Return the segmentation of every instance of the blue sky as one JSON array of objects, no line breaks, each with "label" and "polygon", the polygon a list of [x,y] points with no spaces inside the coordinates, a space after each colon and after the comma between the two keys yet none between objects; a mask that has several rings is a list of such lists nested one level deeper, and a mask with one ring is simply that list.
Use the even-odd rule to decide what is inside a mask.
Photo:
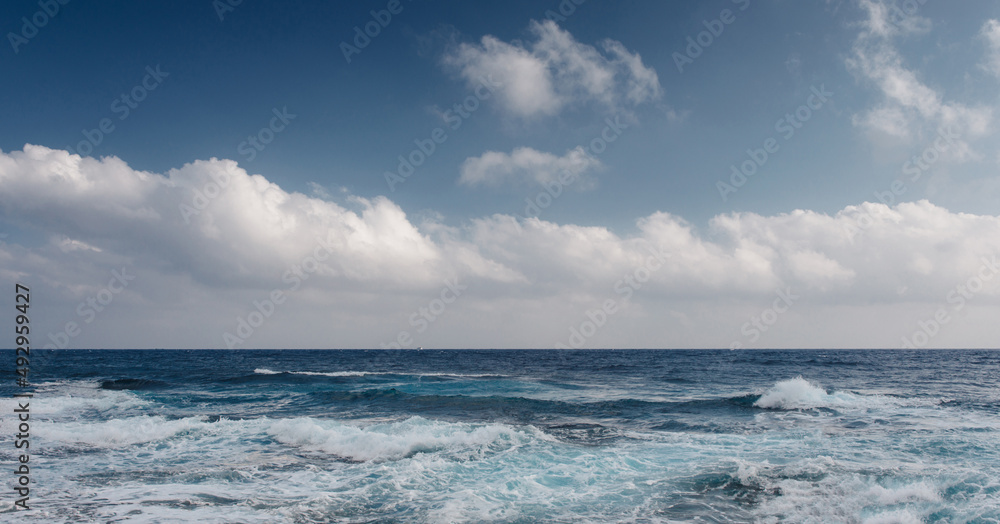
[{"label": "blue sky", "polygon": [[[111,307],[69,343],[84,347],[217,347],[268,290],[289,290],[285,271],[308,256],[311,238],[342,227],[345,236],[306,288],[237,347],[377,347],[408,331],[426,347],[549,347],[580,327],[603,298],[624,299],[615,282],[647,262],[634,248],[641,242],[671,253],[670,273],[658,273],[584,343],[588,347],[895,346],[942,307],[957,315],[948,293],[974,276],[997,247],[998,153],[995,117],[1000,69],[1000,7],[994,2],[721,0],[687,5],[655,2],[362,2],[143,2],[4,2],[0,122],[0,209],[8,266],[2,278],[36,283],[45,302],[37,317],[51,333],[80,318],[78,304],[99,292],[112,268],[130,267],[143,276],[114,299],[132,306]],[[989,345],[997,330],[984,324],[996,308],[996,283],[983,277],[985,287],[965,311],[964,327],[934,332],[926,346]],[[411,313],[437,297],[449,277],[470,283],[469,291],[417,335]],[[807,296],[751,344],[752,319],[789,285]],[[404,182],[389,185],[385,177],[438,129],[443,139]],[[177,212],[222,171],[240,179],[196,214]],[[561,172],[573,177],[535,217],[524,217],[526,203],[557,183]],[[379,33],[347,60],[342,49],[368,24]],[[476,106],[455,129],[453,105],[471,98]],[[755,172],[739,187],[729,174],[743,164]],[[851,335],[839,328],[859,319],[873,323]],[[498,87],[476,94],[481,77],[491,75]],[[249,155],[248,136],[270,140]],[[182,334],[171,326],[190,322],[196,327]],[[21,18],[45,22],[35,32]],[[106,119],[115,129],[94,134]]]}]

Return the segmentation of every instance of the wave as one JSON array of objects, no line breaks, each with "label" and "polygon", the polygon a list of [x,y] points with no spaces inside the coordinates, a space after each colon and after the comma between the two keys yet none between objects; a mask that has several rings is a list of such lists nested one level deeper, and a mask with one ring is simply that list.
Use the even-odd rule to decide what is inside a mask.
[{"label": "wave", "polygon": [[620,428],[604,426],[600,424],[584,422],[574,422],[550,425],[544,427],[544,432],[563,441],[592,446],[609,445],[628,437]]},{"label": "wave", "polygon": [[395,376],[408,377],[412,376],[421,377],[467,378],[502,378],[506,375],[492,374],[468,374],[431,372],[421,373],[386,372],[364,371],[348,371],[326,372],[296,371],[276,371],[266,368],[256,368],[253,373],[263,375],[298,375],[311,376],[344,377],[383,376]]},{"label": "wave", "polygon": [[[567,431],[567,424],[585,423],[617,428],[629,425],[629,421],[642,421],[640,425],[649,429],[671,432],[719,432],[735,424],[733,417],[748,417],[761,410],[752,404],[760,397],[750,394],[728,398],[688,399],[673,401],[633,399],[623,399],[596,401],[564,400],[498,395],[453,395],[414,393],[395,388],[373,388],[348,391],[318,391],[309,393],[299,407],[310,413],[338,411],[349,413],[362,412],[391,417],[416,415],[447,420],[493,421],[536,426],[561,440],[588,445],[609,443],[622,437],[617,430],[586,430],[581,427]],[[682,424],[671,425],[666,419],[677,416],[685,419]],[[702,421],[693,424],[689,419]]]},{"label": "wave", "polygon": [[384,388],[347,391],[321,391],[308,394],[314,404],[320,406],[339,405],[345,403],[360,403],[413,413],[433,413],[449,416],[457,414],[528,421],[542,414],[571,415],[602,417],[620,416],[626,413],[638,412],[660,403],[632,399],[592,402],[577,402],[497,395],[450,395],[410,393],[396,388]]},{"label": "wave", "polygon": [[39,436],[45,439],[64,444],[109,448],[121,447],[167,439],[180,433],[202,428],[207,424],[203,416],[169,420],[162,416],[148,416],[145,415],[95,422],[40,423],[38,431]]},{"label": "wave", "polygon": [[408,458],[420,453],[431,453],[440,451],[461,452],[472,455],[505,450],[543,437],[541,433],[527,428],[518,428],[503,424],[476,424],[434,421],[415,416],[403,421],[360,427],[329,420],[307,418],[281,419],[272,424],[267,431],[278,442],[308,451],[321,452],[357,462],[380,461],[390,461]]},{"label": "wave", "polygon": [[288,371],[275,371],[265,368],[258,368],[254,370],[254,374],[273,375],[289,374],[294,375],[321,376],[334,377],[356,376],[375,375],[383,374],[385,373],[356,371],[328,372]]},{"label": "wave", "polygon": [[840,391],[828,392],[800,376],[795,378],[778,382],[753,403],[754,407],[766,409],[787,410],[795,410],[825,408],[872,408],[885,406],[888,398],[880,396],[868,396]]},{"label": "wave", "polygon": [[52,416],[78,416],[86,412],[97,412],[103,415],[123,412],[148,406],[150,402],[127,390],[103,389],[99,384],[92,382],[75,382],[73,383],[60,383],[38,390],[32,403],[32,414]]},{"label": "wave", "polygon": [[904,475],[899,471],[896,476],[870,475],[850,468],[848,463],[843,463],[826,456],[820,456],[785,465],[737,461],[738,467],[731,475],[740,485],[749,486],[768,495],[755,500],[754,509],[758,521],[829,522],[857,522],[867,524],[904,524],[926,522],[931,513],[943,503],[942,485],[937,485],[919,475]]},{"label": "wave", "polygon": [[620,415],[629,410],[664,412],[680,411],[687,412],[716,409],[729,410],[751,410],[759,396],[752,394],[721,398],[689,399],[671,401],[631,398],[591,401],[575,401],[503,395],[447,395],[406,392],[395,387],[357,390],[311,392],[307,394],[317,402],[325,404],[358,401],[373,401],[402,402],[410,409],[433,408],[444,408],[465,411],[480,409],[526,410],[570,414],[591,414]]}]

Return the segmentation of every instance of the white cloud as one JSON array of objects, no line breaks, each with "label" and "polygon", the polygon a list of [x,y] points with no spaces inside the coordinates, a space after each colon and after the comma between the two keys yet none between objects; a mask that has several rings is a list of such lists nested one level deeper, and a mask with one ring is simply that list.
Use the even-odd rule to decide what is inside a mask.
[{"label": "white cloud", "polygon": [[527,147],[516,148],[510,153],[488,151],[479,156],[466,159],[461,166],[459,183],[472,186],[478,185],[497,186],[508,184],[535,183],[544,185],[559,184],[560,176],[572,180],[570,188],[587,189],[593,187],[594,181],[585,175],[601,166],[601,161],[579,146],[568,151],[561,157]]},{"label": "white cloud", "polygon": [[[446,278],[456,278],[468,288],[418,343],[425,346],[498,347],[550,347],[564,338],[568,325],[582,321],[584,311],[608,299],[621,299],[615,284],[649,261],[651,250],[670,255],[592,344],[655,346],[727,346],[748,316],[769,305],[776,289],[788,287],[803,297],[781,322],[786,334],[773,333],[770,346],[896,345],[901,334],[939,307],[950,308],[948,294],[981,273],[982,258],[1000,255],[1000,216],[954,213],[925,201],[888,206],[867,203],[830,215],[801,210],[775,216],[741,213],[716,216],[703,232],[677,216],[660,212],[638,219],[631,235],[616,234],[609,229],[493,214],[456,228],[431,217],[416,226],[396,204],[384,198],[352,198],[349,207],[283,190],[260,175],[250,175],[230,160],[196,161],[162,175],[132,170],[118,158],[84,159],[63,151],[28,145],[24,150],[0,154],[0,210],[6,225],[38,236],[43,242],[0,242],[0,280],[29,282],[41,303],[32,319],[41,334],[56,330],[68,320],[77,320],[76,305],[107,283],[109,272],[126,266],[139,275],[109,310],[74,343],[85,346],[220,347],[223,334],[273,289],[288,289],[285,272],[311,255],[322,238],[331,253],[245,347],[376,347],[410,326],[410,314],[437,296]],[[968,322],[935,340],[935,345],[990,345],[998,334],[994,322]],[[955,321],[985,318],[1000,306],[1000,278],[988,278]],[[192,202],[195,189],[215,195],[207,184],[229,177],[225,187],[186,224],[178,207]],[[869,218],[862,231],[849,234],[861,215]],[[868,326],[837,332],[835,325]]]},{"label": "white cloud", "polygon": [[[894,14],[900,8],[880,0],[860,0],[860,6],[866,10],[868,17],[862,24],[863,29],[855,40],[851,55],[847,60],[847,67],[865,81],[871,82],[882,92],[883,100],[878,106],[853,118],[855,124],[902,139],[925,140],[924,135],[933,135],[939,128],[949,127],[959,130],[964,142],[983,136],[991,130],[993,108],[984,106],[971,106],[953,101],[946,101],[942,95],[922,82],[915,71],[907,68],[893,41],[897,37],[925,33],[931,28],[930,21],[916,15]],[[955,147],[954,152],[962,152],[957,159],[966,160],[976,157],[969,146]]]},{"label": "white cloud", "polygon": [[311,195],[317,198],[324,200],[329,200],[333,198],[327,189],[323,186],[315,182],[309,182],[307,185],[309,186]]},{"label": "white cloud", "polygon": [[985,62],[983,66],[986,70],[995,75],[1000,77],[1000,21],[993,19],[989,19],[982,27],[980,33],[981,37],[985,40],[988,47],[988,51]]},{"label": "white cloud", "polygon": [[821,253],[810,250],[805,250],[792,253],[788,255],[788,266],[791,274],[797,279],[815,287],[827,288],[827,281],[834,283],[848,282],[855,277],[855,272],[845,268],[840,264]]},{"label": "white cloud", "polygon": [[[285,268],[306,257],[322,238],[336,249],[322,277],[376,284],[425,285],[457,270],[450,261],[449,244],[437,244],[419,232],[398,206],[381,196],[371,200],[354,197],[357,210],[349,210],[331,202],[287,192],[260,175],[249,175],[232,160],[196,161],[162,175],[134,171],[115,156],[97,160],[29,144],[21,151],[0,156],[0,203],[10,218],[65,235],[73,242],[129,256],[145,258],[166,270],[190,272],[194,279],[213,286],[241,285],[247,282],[277,282]],[[475,274],[495,271],[485,260],[466,259],[471,266],[462,269]],[[211,195],[220,180],[226,185],[200,206],[196,200],[196,191]],[[513,278],[513,274],[501,271],[493,276],[502,279]]]},{"label": "white cloud", "polygon": [[89,250],[98,252],[102,251],[81,241],[64,238],[58,241],[59,248],[64,252],[68,252],[78,250]]},{"label": "white cloud", "polygon": [[910,132],[910,119],[908,115],[902,108],[897,106],[881,105],[870,110],[861,115],[852,115],[852,123],[857,126],[861,126],[887,134],[896,137],[907,137]]},{"label": "white cloud", "polygon": [[932,21],[918,14],[919,6],[915,5],[907,5],[906,10],[898,4],[893,2],[885,2],[881,0],[860,0],[860,4],[868,13],[869,18],[862,23],[868,34],[875,37],[884,38],[922,34],[929,32],[932,27]]},{"label": "white cloud", "polygon": [[445,62],[458,68],[470,85],[479,84],[480,78],[491,75],[503,85],[500,96],[502,106],[515,116],[528,117],[556,114],[565,107],[579,103],[596,102],[613,111],[658,99],[662,92],[656,72],[644,65],[638,54],[629,52],[620,42],[609,40],[602,41],[603,54],[594,47],[576,41],[570,33],[561,29],[552,21],[532,22],[530,28],[536,40],[527,46],[520,43],[507,44],[490,35],[484,36],[479,45],[464,43],[445,56]]}]

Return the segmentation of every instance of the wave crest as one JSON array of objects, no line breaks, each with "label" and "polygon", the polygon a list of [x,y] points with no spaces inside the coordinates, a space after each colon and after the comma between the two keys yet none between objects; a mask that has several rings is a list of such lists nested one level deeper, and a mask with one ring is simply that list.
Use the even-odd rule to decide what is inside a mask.
[{"label": "wave crest", "polygon": [[758,408],[787,410],[825,408],[859,408],[876,407],[882,404],[878,397],[868,397],[846,392],[837,391],[830,393],[817,385],[800,376],[795,378],[778,382],[758,399],[753,405]]},{"label": "wave crest", "polygon": [[500,424],[477,425],[464,423],[453,423],[427,420],[420,417],[412,417],[403,421],[360,427],[345,424],[330,420],[319,420],[308,418],[282,419],[272,424],[267,432],[279,442],[311,451],[318,451],[359,462],[396,460],[411,457],[417,454],[439,451],[463,451],[482,452],[492,450],[506,449],[538,437],[511,426]]},{"label": "wave crest", "polygon": [[87,445],[97,447],[113,448],[163,440],[184,432],[205,427],[204,417],[191,417],[169,420],[162,416],[138,416],[98,422],[42,423],[38,432],[42,438],[70,445]]},{"label": "wave crest", "polygon": [[323,372],[301,371],[275,371],[268,368],[256,368],[253,373],[263,375],[292,375],[338,377],[392,376],[406,377],[410,376],[417,377],[432,377],[459,379],[468,378],[486,379],[493,378],[504,378],[506,375],[485,373],[473,374],[457,373],[435,372],[417,372],[355,371],[351,370],[347,371]]},{"label": "wave crest", "polygon": [[266,368],[257,368],[254,370],[254,374],[273,375],[285,374],[315,376],[339,377],[352,376],[363,376],[371,374],[384,374],[380,373],[357,371],[323,372],[295,371],[276,371]]}]

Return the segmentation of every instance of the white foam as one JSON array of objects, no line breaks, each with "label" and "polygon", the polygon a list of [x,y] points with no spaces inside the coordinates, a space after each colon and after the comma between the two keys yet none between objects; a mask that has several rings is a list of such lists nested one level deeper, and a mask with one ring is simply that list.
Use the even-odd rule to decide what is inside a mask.
[{"label": "white foam", "polygon": [[[739,466],[735,475],[742,485],[750,485],[758,483],[760,479],[761,473],[760,465],[750,463],[742,460],[736,459],[737,465]],[[769,465],[765,462],[764,466]]]},{"label": "white foam", "polygon": [[426,522],[479,522],[500,521],[513,521],[518,514],[516,507],[511,507],[501,501],[492,501],[485,499],[475,488],[466,488],[455,492],[438,507],[429,509]]},{"label": "white foam", "polygon": [[120,447],[170,438],[180,433],[205,427],[204,417],[192,417],[170,420],[160,416],[139,416],[120,419],[113,419],[101,422],[65,422],[61,423],[45,422],[39,423],[37,432],[40,437],[51,441],[74,445],[85,445],[108,448]]},{"label": "white foam", "polygon": [[756,463],[737,460],[739,467],[736,475],[743,484],[757,486],[775,495],[763,497],[754,512],[761,522],[853,522],[877,524],[907,524],[921,522],[942,505],[941,487],[919,477],[928,472],[920,464],[900,464],[892,469],[896,474],[890,478],[857,470],[861,464],[820,455],[785,464]]},{"label": "white foam", "polygon": [[[129,522],[290,522],[346,520],[363,514],[371,519],[437,522],[526,521],[540,516],[579,523],[624,522],[666,522],[684,520],[682,510],[666,517],[665,504],[708,510],[702,520],[754,522],[844,522],[880,524],[922,522],[939,513],[954,521],[995,520],[999,465],[992,451],[996,430],[963,433],[953,429],[970,414],[960,408],[931,405],[892,411],[891,425],[873,425],[867,429],[833,434],[840,419],[795,412],[758,412],[760,433],[650,432],[606,446],[584,446],[547,437],[531,426],[458,423],[413,418],[394,422],[367,420],[363,423],[309,418],[220,420],[213,423],[198,417],[176,420],[111,411],[89,412],[112,399],[141,400],[134,392],[100,390],[90,383],[75,389],[61,384],[48,392],[65,403],[55,421],[38,421],[39,448],[53,451],[39,454],[39,471],[49,475],[40,482],[38,505],[54,512],[27,522],[106,521],[126,515]],[[858,393],[829,393],[801,378],[775,384],[760,397],[774,409],[799,409],[803,406],[913,406],[913,400]],[[726,488],[711,488],[711,493],[684,494],[706,472],[732,475],[748,488],[754,506],[741,505]],[[909,420],[911,411],[924,419],[934,415],[934,432],[895,424]],[[942,447],[975,451],[968,456],[933,456],[924,451]],[[971,426],[987,428],[984,415]]]},{"label": "white foam", "polygon": [[272,375],[281,374],[286,374],[317,376],[341,377],[348,376],[359,376],[385,374],[385,373],[354,371],[328,372],[289,371],[276,371],[266,368],[258,368],[253,371],[258,374]]},{"label": "white foam", "polygon": [[920,517],[905,509],[900,509],[881,513],[864,519],[862,524],[920,524],[924,522]]},{"label": "white foam", "polygon": [[884,505],[891,505],[901,503],[917,501],[936,502],[942,501],[937,489],[925,482],[920,482],[913,484],[896,488],[887,488],[878,485],[874,486],[870,489],[870,493],[878,498],[879,502]]},{"label": "white foam", "polygon": [[475,378],[482,377],[502,377],[505,375],[489,374],[467,374],[445,373],[436,373],[432,372],[424,373],[392,372],[356,371],[321,372],[299,371],[276,371],[266,368],[255,368],[254,373],[259,374],[272,375],[285,373],[296,375],[339,377],[354,376],[383,375],[402,375],[423,377],[425,376],[466,378],[471,377]]},{"label": "white foam", "polygon": [[32,412],[41,415],[67,414],[69,412],[79,412],[93,410],[101,412],[118,411],[145,406],[151,404],[133,393],[125,391],[102,391],[100,395],[88,396],[63,396],[53,397],[37,396],[32,404]]},{"label": "white foam", "polygon": [[[751,522],[844,522],[881,524],[919,522],[944,509],[955,509],[951,520],[964,522],[996,516],[995,492],[988,487],[999,477],[991,454],[968,468],[900,459],[890,443],[861,441],[867,451],[860,458],[854,441],[849,448],[820,431],[780,430],[767,434],[662,433],[659,439],[624,441],[611,446],[581,446],[545,437],[530,426],[456,423],[421,419],[364,424],[313,418],[221,420],[211,423],[195,418],[179,421],[140,417],[93,425],[108,433],[136,430],[131,436],[116,433],[114,439],[101,438],[100,431],[67,424],[55,425],[67,440],[94,442],[102,449],[40,457],[39,471],[52,471],[44,483],[49,493],[72,494],[38,502],[40,507],[60,507],[62,511],[89,511],[29,522],[106,521],[127,514],[130,522],[204,521],[281,522],[348,520],[361,514],[373,520],[440,522],[524,521],[541,518],[581,523],[624,522],[671,522],[663,513],[666,504],[698,505],[707,512],[702,520]],[[751,488],[754,506],[742,506],[722,487],[704,495],[684,492],[706,472],[729,473]],[[944,495],[957,484],[976,485],[957,498]],[[330,461],[332,456],[351,458],[352,462]],[[108,482],[108,463],[117,467]],[[137,430],[143,421],[151,427],[143,433]]]},{"label": "white foam", "polygon": [[499,446],[510,447],[531,438],[525,431],[501,424],[479,425],[431,421],[418,417],[413,417],[404,421],[359,427],[328,420],[308,418],[281,419],[272,424],[268,431],[277,441],[311,451],[318,451],[358,461],[378,461],[402,459],[418,453],[462,449],[481,450],[495,444]]},{"label": "white foam", "polygon": [[845,392],[828,393],[823,389],[800,376],[795,378],[778,382],[755,402],[754,406],[767,409],[807,409],[824,407],[829,408],[865,408],[878,407],[885,404],[883,397],[875,396],[863,396]]},{"label": "white foam", "polygon": [[[81,416],[92,417],[95,411],[104,416],[119,414],[152,404],[131,391],[99,389],[99,383],[93,382],[75,381],[38,384],[34,397],[30,400],[31,414],[47,418],[69,417],[74,418]],[[16,399],[0,399],[0,409],[7,413],[16,406]]]}]

